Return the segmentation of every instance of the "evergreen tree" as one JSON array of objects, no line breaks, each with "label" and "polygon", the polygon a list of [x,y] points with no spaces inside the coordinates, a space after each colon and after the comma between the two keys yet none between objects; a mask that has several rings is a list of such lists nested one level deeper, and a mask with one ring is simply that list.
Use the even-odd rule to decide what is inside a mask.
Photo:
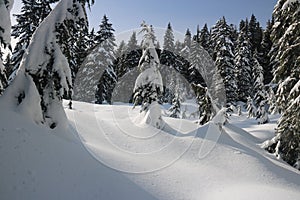
[{"label": "evergreen tree", "polygon": [[97,33],[96,39],[97,41],[97,36],[103,49],[100,51],[104,54],[101,60],[102,62],[101,67],[102,65],[105,69],[105,70],[102,76],[99,81],[95,95],[96,99],[96,103],[101,104],[105,101],[111,104],[111,98],[114,86],[115,86],[117,78],[113,65],[116,58],[115,51],[116,44],[115,43],[114,29],[112,28],[112,24],[108,22],[108,19],[105,14],[100,25],[100,29]]},{"label": "evergreen tree", "polygon": [[55,0],[22,0],[22,6],[20,14],[15,14],[16,19],[17,23],[12,27],[12,36],[18,41],[13,51],[12,58],[13,72],[8,80],[12,81],[16,75],[16,71],[18,70],[21,61],[25,52],[28,47],[33,34],[41,22],[48,16],[52,9],[51,10],[50,4],[56,2]]},{"label": "evergreen tree", "polygon": [[249,23],[249,29],[248,31],[249,41],[251,45],[251,50],[253,54],[255,51],[260,52],[260,48],[263,36],[263,32],[262,28],[261,28],[259,23],[254,15],[252,13]]},{"label": "evergreen tree", "polygon": [[201,28],[199,42],[202,47],[211,55],[212,55],[212,50],[210,38],[210,33],[208,29],[207,25],[206,23],[202,29]]},{"label": "evergreen tree", "polygon": [[170,23],[169,23],[166,30],[164,37],[163,49],[164,51],[168,51],[173,53],[175,49],[174,46],[174,37],[172,28]]},{"label": "evergreen tree", "polygon": [[272,41],[270,36],[271,32],[271,27],[272,29],[273,23],[270,21],[268,21],[267,24],[265,31],[264,29],[263,38],[261,44],[260,53],[261,51],[260,62],[261,66],[263,67],[264,79],[264,84],[268,84],[272,81],[273,77],[272,70],[273,70],[271,65],[270,62],[270,56],[269,54],[271,50],[272,45]]},{"label": "evergreen tree", "polygon": [[137,43],[138,42],[136,36],[136,32],[133,32],[128,42],[127,47],[127,51],[129,52],[137,50],[140,48]]},{"label": "evergreen tree", "polygon": [[7,0],[5,1],[0,3],[0,11],[1,15],[0,22],[0,95],[2,94],[4,90],[7,85],[7,80],[5,68],[2,61],[2,53],[1,49],[2,47],[4,48],[8,47],[10,50],[10,42],[11,38],[10,34],[11,26],[10,15],[10,11],[12,7],[13,1]]},{"label": "evergreen tree", "polygon": [[247,35],[246,22],[242,21],[241,20],[240,26],[240,30],[237,43],[235,58],[236,74],[237,94],[238,96],[237,100],[239,100],[245,102],[247,101],[247,97],[252,96],[252,90],[251,90],[253,85],[252,76],[252,64],[251,59],[252,61],[251,46],[248,36]]},{"label": "evergreen tree", "polygon": [[275,66],[274,81],[278,84],[277,95],[276,93],[277,101],[277,105],[282,115],[276,131],[277,135],[274,140],[277,144],[275,149],[274,144],[268,148],[273,152],[277,151],[278,155],[291,165],[299,168],[300,152],[300,107],[300,83],[299,79],[300,75],[299,65],[300,55],[300,20],[299,22],[300,14],[300,2],[298,1],[279,0],[273,11],[274,24],[272,28],[272,34],[273,48],[271,52],[275,55],[272,56]]},{"label": "evergreen tree", "polygon": [[182,50],[183,46],[183,45],[178,39],[175,43],[174,48],[174,53],[175,55],[179,55],[181,50]]},{"label": "evergreen tree", "polygon": [[[57,40],[58,33],[56,31],[57,26],[58,26],[66,20],[71,20],[75,23],[82,19],[87,23],[86,16],[82,13],[85,13],[85,4],[90,1],[63,0],[59,2],[55,8],[38,28],[33,36],[29,45],[27,53],[25,54],[18,74],[10,86],[4,96],[8,102],[15,102],[16,107],[30,118],[37,123],[41,123],[45,124],[51,128],[57,127],[58,125],[65,126],[67,120],[62,105],[62,98],[65,93],[71,92],[72,88],[72,82],[71,73],[67,59],[63,54]],[[71,14],[72,9],[76,8],[78,11],[77,15]]]},{"label": "evergreen tree", "polygon": [[255,117],[256,117],[257,111],[257,109],[254,103],[252,98],[250,97],[247,98],[246,107],[248,115],[248,118]]},{"label": "evergreen tree", "polygon": [[225,17],[221,18],[212,29],[212,39],[214,48],[213,59],[215,62],[216,67],[218,70],[223,80],[226,92],[226,99],[228,103],[234,103],[236,99],[236,85],[235,78],[234,55],[234,44],[231,38],[232,29],[227,24]]},{"label": "evergreen tree", "polygon": [[115,30],[113,28],[111,23],[109,23],[109,20],[106,15],[104,15],[101,22],[99,27],[100,27],[99,31],[97,31],[97,34],[95,38],[96,42],[99,44],[107,39],[112,38],[114,38],[114,36],[113,34]]},{"label": "evergreen tree", "polygon": [[122,40],[118,46],[118,49],[117,47],[115,55],[117,59],[120,58],[125,54],[126,54],[127,48],[126,44],[124,40]]},{"label": "evergreen tree", "polygon": [[137,78],[134,89],[134,105],[141,103],[141,113],[144,113],[146,118],[145,120],[147,124],[149,124],[159,129],[162,128],[163,124],[161,113],[160,106],[158,105],[160,96],[163,90],[162,78],[159,71],[160,62],[154,45],[155,38],[153,28],[143,22],[141,25],[144,36],[142,42],[143,53],[140,59],[138,67],[140,74]]}]

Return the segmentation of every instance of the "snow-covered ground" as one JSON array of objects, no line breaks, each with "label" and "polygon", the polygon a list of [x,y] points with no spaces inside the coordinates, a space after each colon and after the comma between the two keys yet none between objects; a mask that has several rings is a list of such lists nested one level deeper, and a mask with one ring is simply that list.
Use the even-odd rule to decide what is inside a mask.
[{"label": "snow-covered ground", "polygon": [[69,129],[51,130],[33,124],[24,117],[19,115],[0,106],[0,200],[27,199],[95,199],[116,200],[120,199],[139,200],[155,199],[190,200],[195,199],[199,200],[230,199],[246,200],[261,199],[279,200],[286,199],[299,199],[300,193],[300,173],[296,170],[261,149],[260,145],[264,140],[273,136],[275,124],[279,116],[271,116],[271,123],[264,125],[258,125],[254,119],[247,119],[245,115],[239,117],[234,114],[230,117],[229,123],[222,130],[214,123],[199,127],[191,121],[175,119],[164,117],[164,127],[161,131],[140,122],[136,117],[140,109],[133,110],[131,105],[96,105],[78,102],[74,102],[74,110],[66,109],[70,124]]}]

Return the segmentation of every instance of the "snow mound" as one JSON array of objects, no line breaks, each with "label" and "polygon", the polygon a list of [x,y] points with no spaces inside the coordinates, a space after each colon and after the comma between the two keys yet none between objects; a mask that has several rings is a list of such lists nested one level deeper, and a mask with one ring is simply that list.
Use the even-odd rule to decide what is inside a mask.
[{"label": "snow mound", "polygon": [[[74,110],[65,109],[70,123],[68,129],[58,128],[54,130],[50,130],[31,123],[28,119],[0,105],[1,110],[0,121],[0,199],[104,199],[108,200],[123,199],[161,199],[165,200],[194,199],[212,200],[217,199],[265,199],[270,200],[299,199],[300,174],[298,171],[270,155],[258,146],[259,138],[253,136],[251,131],[256,130],[251,121],[246,119],[242,123],[233,117],[222,128],[213,122],[200,127],[191,121],[164,117],[165,126],[161,131],[151,126],[137,126],[134,120],[139,111],[130,105],[96,105],[78,102],[74,102]],[[206,152],[205,157],[200,157],[200,148],[206,143],[213,143],[213,148]],[[249,132],[241,129],[241,123]]]}]

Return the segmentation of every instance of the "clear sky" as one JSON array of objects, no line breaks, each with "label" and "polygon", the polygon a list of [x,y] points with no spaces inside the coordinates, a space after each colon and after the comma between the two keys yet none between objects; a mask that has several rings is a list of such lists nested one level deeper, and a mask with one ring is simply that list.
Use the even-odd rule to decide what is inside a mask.
[{"label": "clear sky", "polygon": [[225,16],[229,23],[238,24],[240,20],[251,16],[252,12],[257,17],[263,27],[265,26],[267,20],[271,18],[272,10],[278,0],[179,0],[128,0],[97,0],[90,14],[90,22],[92,26],[97,26],[102,18],[103,14],[107,14],[117,32],[122,32],[134,28],[138,28],[142,20],[157,27],[166,27],[170,21],[174,30],[181,32],[185,32],[186,28],[190,28],[194,33],[198,24],[202,27],[206,22],[210,26],[214,25],[217,20],[223,16]]},{"label": "clear sky", "polygon": [[[95,27],[98,31],[98,26],[104,14],[107,15],[116,31],[116,34],[133,29],[139,28],[140,23],[144,20],[155,27],[165,28],[170,21],[174,31],[184,34],[188,27],[194,34],[198,23],[202,29],[202,26],[207,22],[210,28],[215,22],[223,16],[225,16],[228,22],[238,25],[240,20],[251,16],[252,12],[255,15],[263,27],[265,26],[267,20],[271,18],[272,10],[278,0],[179,0],[125,0],[95,0],[95,4],[88,13],[90,22],[90,26]],[[15,4],[12,13],[19,12],[21,5],[21,0],[15,0]]]}]

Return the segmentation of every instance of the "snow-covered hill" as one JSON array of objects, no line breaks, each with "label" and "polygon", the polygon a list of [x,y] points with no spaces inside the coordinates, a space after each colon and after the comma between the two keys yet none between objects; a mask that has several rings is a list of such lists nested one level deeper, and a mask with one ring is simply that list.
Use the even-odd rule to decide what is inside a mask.
[{"label": "snow-covered hill", "polygon": [[222,130],[216,125],[212,123],[199,128],[192,121],[173,119],[164,117],[165,125],[163,129],[159,131],[140,122],[136,117],[139,109],[132,110],[131,105],[96,105],[78,102],[74,102],[74,110],[66,109],[70,124],[68,130],[60,129],[50,130],[33,124],[24,117],[1,107],[0,122],[0,200],[27,199],[103,199],[107,200],[130,199],[170,199],[174,200],[185,199],[211,200],[218,199],[268,199],[272,200],[291,199],[298,199],[300,195],[300,173],[283,162],[279,161],[260,148],[259,144],[273,135],[276,120],[276,116],[272,116],[270,125],[257,125],[257,121],[243,117],[231,116],[229,122]]}]

